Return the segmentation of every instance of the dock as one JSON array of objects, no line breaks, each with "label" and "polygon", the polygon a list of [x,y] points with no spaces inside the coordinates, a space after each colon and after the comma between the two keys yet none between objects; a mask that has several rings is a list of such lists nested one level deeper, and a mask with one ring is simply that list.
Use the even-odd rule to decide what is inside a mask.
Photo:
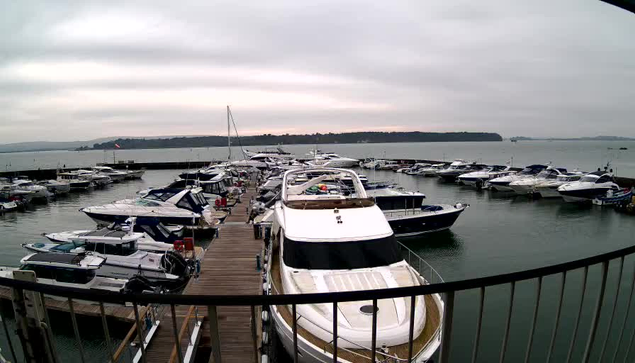
[{"label": "dock", "polygon": [[[254,238],[253,225],[247,223],[249,212],[248,207],[250,199],[255,196],[255,189],[251,188],[241,196],[242,202],[234,207],[224,223],[219,226],[219,236],[212,242],[201,261],[201,271],[198,278],[192,278],[184,290],[182,294],[195,295],[234,295],[238,294],[253,295],[261,294],[262,284],[261,271],[256,270],[256,256],[262,251],[262,241]],[[221,348],[220,353],[223,362],[236,363],[257,363],[257,345],[252,338],[251,307],[234,307],[220,306],[217,309],[218,333]],[[176,329],[181,340],[181,349],[184,356],[188,346],[188,336],[195,310],[199,316],[204,316],[200,337],[196,348],[202,355],[211,353],[212,339],[207,317],[208,312],[207,307],[176,306],[175,310],[177,323]],[[174,331],[170,309],[165,309],[160,326],[146,351],[146,362],[177,362]]]}]

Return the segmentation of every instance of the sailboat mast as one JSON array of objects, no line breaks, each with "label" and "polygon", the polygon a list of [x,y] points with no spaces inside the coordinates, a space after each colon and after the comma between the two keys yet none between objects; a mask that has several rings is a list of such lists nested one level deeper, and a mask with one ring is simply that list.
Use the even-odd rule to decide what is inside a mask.
[{"label": "sailboat mast", "polygon": [[231,143],[230,124],[230,109],[228,105],[227,106],[227,120],[228,138],[228,160],[231,160]]}]

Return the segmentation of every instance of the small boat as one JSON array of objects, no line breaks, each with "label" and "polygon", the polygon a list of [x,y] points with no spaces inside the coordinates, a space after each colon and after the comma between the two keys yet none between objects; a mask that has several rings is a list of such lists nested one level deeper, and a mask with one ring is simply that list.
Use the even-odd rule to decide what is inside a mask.
[{"label": "small boat", "polygon": [[[106,260],[105,258],[99,256],[83,254],[74,254],[32,253],[21,259],[21,264],[20,268],[10,267],[0,267],[0,277],[21,280],[33,280],[28,274],[35,274],[35,282],[48,285],[77,288],[86,290],[125,293],[129,292],[140,293],[145,291],[154,292],[158,290],[150,283],[141,277],[135,277],[128,279],[114,278],[99,276],[99,272]],[[65,299],[53,296],[48,296],[52,298]]]},{"label": "small boat", "polygon": [[475,187],[479,189],[483,188],[489,180],[516,173],[508,166],[496,165],[492,165],[480,170],[459,175],[458,180],[459,184]]},{"label": "small boat", "polygon": [[38,182],[39,185],[46,187],[49,192],[54,195],[63,195],[68,193],[71,189],[70,182],[63,180],[56,180],[50,179],[52,180],[47,180]]},{"label": "small boat", "polygon": [[14,200],[10,200],[1,196],[0,197],[0,214],[17,210],[19,207],[18,203]]},{"label": "small boat", "polygon": [[179,284],[189,276],[190,270],[188,263],[184,258],[175,252],[167,251],[160,253],[156,253],[140,250],[137,243],[139,236],[131,235],[125,235],[120,238],[105,237],[100,238],[84,237],[65,244],[49,243],[26,243],[21,246],[30,251],[40,253],[82,255],[86,253],[105,258],[104,262],[97,272],[98,276],[129,279],[138,274],[151,281],[167,284]]},{"label": "small boat", "polygon": [[70,191],[83,191],[87,190],[93,186],[92,179],[93,178],[87,179],[86,175],[81,174],[76,171],[71,171],[67,172],[61,172],[57,174],[59,180],[63,182],[65,181],[69,183],[70,187]]},{"label": "small boat", "polygon": [[615,182],[612,174],[601,171],[597,171],[585,175],[579,180],[562,185],[558,189],[559,194],[561,195],[566,202],[592,202],[593,199],[606,195],[608,191],[618,192],[620,188]]},{"label": "small boat", "polygon": [[99,165],[92,168],[94,172],[106,175],[113,181],[111,182],[120,182],[127,178],[128,173],[121,171],[119,171],[107,166],[99,166]]},{"label": "small boat", "polygon": [[602,206],[615,205],[620,204],[627,203],[631,201],[633,197],[633,189],[623,189],[616,191],[610,190],[603,196],[598,196],[592,200],[593,204]]}]

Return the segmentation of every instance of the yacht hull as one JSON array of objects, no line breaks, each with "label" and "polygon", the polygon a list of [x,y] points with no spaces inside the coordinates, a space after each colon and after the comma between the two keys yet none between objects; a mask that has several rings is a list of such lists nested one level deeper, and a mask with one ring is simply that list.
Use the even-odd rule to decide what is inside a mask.
[{"label": "yacht hull", "polygon": [[[117,223],[122,224],[129,218],[134,215],[124,215],[106,214],[91,212],[84,211],[84,213],[92,219],[99,225],[105,226],[113,223]],[[185,225],[190,226],[199,224],[199,217],[184,217],[162,216],[156,216],[162,224]]]},{"label": "yacht hull", "polygon": [[543,198],[560,198],[563,196],[558,192],[557,188],[559,187],[555,186],[557,187],[538,187],[536,188],[536,192]]},{"label": "yacht hull", "polygon": [[607,188],[580,189],[572,190],[558,190],[559,194],[564,198],[565,202],[577,203],[586,202],[591,202],[595,198],[600,196],[604,196],[611,188],[607,187]]},{"label": "yacht hull", "polygon": [[405,237],[421,235],[427,233],[435,232],[445,230],[451,228],[466,207],[456,208],[453,206],[445,206],[452,209],[446,209],[436,212],[429,212],[419,211],[414,214],[409,214],[403,210],[391,211],[383,211],[396,237]]}]

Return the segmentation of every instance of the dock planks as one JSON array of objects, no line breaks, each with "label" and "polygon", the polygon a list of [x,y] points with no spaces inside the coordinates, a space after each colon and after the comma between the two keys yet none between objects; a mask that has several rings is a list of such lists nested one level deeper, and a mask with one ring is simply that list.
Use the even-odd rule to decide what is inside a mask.
[{"label": "dock planks", "polygon": [[[190,295],[233,295],[240,294],[251,295],[260,294],[262,284],[261,273],[256,270],[256,256],[262,251],[262,241],[254,238],[252,225],[247,223],[249,201],[255,194],[255,189],[249,189],[242,197],[242,203],[235,206],[223,225],[219,229],[219,237],[212,242],[201,261],[201,275],[196,279],[192,278],[182,293]],[[232,307],[220,306],[217,308],[222,362],[256,363],[251,328],[251,314],[250,307]],[[147,362],[169,362],[174,346],[174,334],[171,314],[169,307],[162,319],[162,323],[155,337],[147,349]],[[177,331],[181,330],[190,306],[177,306],[175,310],[177,317]],[[199,346],[210,346],[209,324],[205,321],[203,327],[203,334]],[[188,333],[181,337],[183,353],[187,347]],[[199,315],[207,315],[207,307],[199,306]]]}]

